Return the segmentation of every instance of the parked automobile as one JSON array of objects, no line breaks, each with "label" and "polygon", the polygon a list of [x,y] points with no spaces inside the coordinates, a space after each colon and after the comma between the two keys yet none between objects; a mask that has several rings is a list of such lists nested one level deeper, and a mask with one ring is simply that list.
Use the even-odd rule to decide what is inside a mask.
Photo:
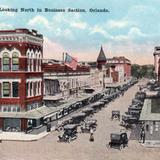
[{"label": "parked automobile", "polygon": [[71,142],[71,141],[76,139],[77,137],[77,125],[71,124],[67,124],[69,125],[64,126],[64,130],[63,134],[58,136],[59,140],[59,142],[69,142],[67,143]]},{"label": "parked automobile", "polygon": [[95,119],[86,119],[82,125],[81,126],[81,132],[84,133],[89,133],[91,128],[94,130],[92,131],[95,131],[97,126],[97,120]]},{"label": "parked automobile", "polygon": [[137,124],[138,122],[138,118],[131,115],[122,115],[122,118],[121,125],[127,128],[131,128],[133,124]]},{"label": "parked automobile", "polygon": [[87,114],[85,115],[88,116],[94,113],[94,109],[92,108],[86,107],[88,108],[84,108],[82,111],[82,113],[83,113]]},{"label": "parked automobile", "polygon": [[113,109],[111,119],[114,120],[112,119],[116,119],[120,120],[120,111],[118,110],[114,110]]},{"label": "parked automobile", "polygon": [[61,121],[59,121],[58,125],[57,125],[55,130],[60,131],[62,131],[63,130],[65,125],[70,124],[72,121],[72,117],[69,117]]},{"label": "parked automobile", "polygon": [[72,116],[72,118],[71,123],[74,124],[78,124],[85,119],[86,115],[86,113],[78,113]]},{"label": "parked automobile", "polygon": [[109,147],[114,148],[119,148],[120,150],[125,147],[128,146],[128,140],[127,133],[125,132],[120,132],[118,133],[111,133],[110,137],[111,139],[111,141],[109,143]]},{"label": "parked automobile", "polygon": [[100,109],[101,111],[102,106],[103,108],[105,104],[103,103],[105,102],[101,102],[99,101],[97,102],[96,102],[92,104],[92,108],[93,108],[95,113],[99,111]]}]

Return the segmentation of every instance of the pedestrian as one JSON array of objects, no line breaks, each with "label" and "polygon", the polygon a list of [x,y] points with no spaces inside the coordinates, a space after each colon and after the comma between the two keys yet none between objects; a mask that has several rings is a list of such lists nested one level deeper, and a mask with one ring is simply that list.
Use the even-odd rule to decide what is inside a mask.
[{"label": "pedestrian", "polygon": [[141,142],[143,138],[143,134],[142,131],[143,133],[143,128],[141,128],[140,134],[140,138]]},{"label": "pedestrian", "polygon": [[145,133],[144,128],[142,128],[140,134],[140,138],[143,144],[144,142],[145,144]]},{"label": "pedestrian", "polygon": [[142,140],[144,144],[145,142],[145,131],[143,129],[142,134]]},{"label": "pedestrian", "polygon": [[93,132],[93,128],[91,126],[90,131],[90,141],[92,141],[93,143],[94,139]]}]

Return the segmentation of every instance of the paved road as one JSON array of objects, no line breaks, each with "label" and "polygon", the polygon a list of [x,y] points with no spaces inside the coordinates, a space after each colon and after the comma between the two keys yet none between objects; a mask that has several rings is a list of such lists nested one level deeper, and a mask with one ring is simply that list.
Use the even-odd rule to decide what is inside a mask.
[{"label": "paved road", "polygon": [[[110,116],[111,118],[111,110],[116,109],[121,110],[121,114],[125,112],[130,104],[135,94],[138,89],[137,85],[135,85],[126,92],[123,97],[121,97],[112,102],[105,108],[93,116],[98,120],[98,126],[96,132],[94,133],[95,137],[95,142],[89,142],[89,134],[78,134],[78,139],[70,143],[71,144],[65,143],[58,143],[57,140],[58,132],[53,132],[46,137],[38,141],[28,142],[12,142],[6,141],[0,144],[0,156],[1,156],[0,160],[65,160],[107,160],[139,160],[143,159],[148,160],[152,159],[155,160],[159,160],[160,154],[160,149],[156,148],[157,149],[146,148],[142,146],[136,141],[130,139],[129,147],[121,151],[114,149],[110,149],[106,147],[110,139],[110,133],[113,132],[118,131],[122,128],[119,124],[119,121],[111,121]],[[130,134],[130,131],[127,132]]]}]

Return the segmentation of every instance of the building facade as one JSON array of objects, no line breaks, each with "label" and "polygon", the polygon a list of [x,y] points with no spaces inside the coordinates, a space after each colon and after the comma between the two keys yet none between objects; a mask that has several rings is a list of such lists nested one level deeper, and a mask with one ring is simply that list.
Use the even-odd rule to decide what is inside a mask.
[{"label": "building facade", "polygon": [[42,106],[43,96],[43,74],[42,69],[43,47],[43,35],[39,34],[34,30],[30,31],[26,29],[16,29],[14,30],[6,30],[0,31],[0,129],[7,131],[15,130],[18,131],[25,131],[31,121],[26,115],[29,111]]},{"label": "building facade", "polygon": [[78,65],[76,70],[73,70],[67,66],[66,66],[61,62],[56,63],[55,61],[48,60],[43,63],[44,79],[44,95],[47,96],[56,96],[57,94],[61,94],[60,95],[67,98],[68,97],[75,94],[84,87],[89,86],[91,85],[92,81],[90,81],[90,67],[89,67],[82,65]]},{"label": "building facade", "polygon": [[111,70],[109,70],[113,73],[111,73],[113,78],[113,82],[123,82],[127,80],[127,79],[131,77],[131,61],[124,57],[114,57],[112,58],[108,58],[106,62],[107,65],[111,67]]},{"label": "building facade", "polygon": [[107,83],[122,82],[123,82],[130,78],[131,76],[131,61],[126,58],[122,56],[120,57],[106,58],[105,54],[103,50],[103,49],[102,45],[97,59],[97,67],[99,71],[104,70],[106,70],[106,77],[104,73],[104,75]]},{"label": "building facade", "polygon": [[159,145],[160,141],[160,107],[159,109],[160,102],[159,97],[155,96],[155,97],[146,98],[144,102],[144,104],[141,112],[140,119],[140,120],[143,124],[143,128],[145,132],[145,143],[148,145],[153,145],[151,146],[158,145]]},{"label": "building facade", "polygon": [[160,80],[160,47],[158,46],[154,48],[154,54],[153,52],[154,58],[154,62],[155,70],[156,80]]}]

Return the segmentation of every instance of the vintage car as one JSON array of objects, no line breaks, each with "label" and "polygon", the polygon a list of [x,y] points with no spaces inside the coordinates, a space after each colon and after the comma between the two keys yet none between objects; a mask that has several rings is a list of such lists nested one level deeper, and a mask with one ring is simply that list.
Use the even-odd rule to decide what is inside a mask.
[{"label": "vintage car", "polygon": [[120,132],[118,133],[111,133],[110,137],[111,139],[111,141],[109,143],[109,147],[112,148],[119,148],[120,150],[125,147],[128,146],[128,140],[127,133],[125,132]]},{"label": "vintage car", "polygon": [[128,112],[137,111],[141,111],[142,109],[142,107],[129,106],[131,107],[128,108]]},{"label": "vintage car", "polygon": [[112,119],[116,119],[120,120],[120,111],[118,110],[114,110],[113,109],[111,119],[114,120]]},{"label": "vintage car", "polygon": [[72,124],[80,124],[80,122],[81,122],[85,119],[86,115],[86,113],[78,113],[74,115],[73,114],[71,121]]},{"label": "vintage car", "polygon": [[132,102],[133,105],[139,104],[139,105],[143,106],[143,101],[137,99],[133,99]]},{"label": "vintage car", "polygon": [[141,111],[139,110],[131,110],[128,112],[125,113],[133,116],[139,118],[140,116]]},{"label": "vintage car", "polygon": [[94,113],[99,112],[97,111],[101,110],[102,106],[103,108],[105,104],[103,103],[105,102],[101,102],[99,101],[97,102],[96,102],[92,104],[92,108],[94,109]]},{"label": "vintage car", "polygon": [[58,130],[58,132],[63,130],[65,125],[70,124],[72,121],[72,117],[69,117],[64,119],[60,121],[59,121],[55,129],[57,132]]},{"label": "vintage car", "polygon": [[91,115],[94,113],[94,109],[92,108],[86,107],[88,108],[84,108],[82,111],[82,113],[85,113],[87,117],[88,116]]},{"label": "vintage car", "polygon": [[77,137],[77,125],[71,124],[67,124],[69,125],[64,126],[64,130],[63,134],[58,136],[59,140],[59,142],[66,142],[70,143],[71,141],[76,139]]},{"label": "vintage car", "polygon": [[131,115],[122,115],[122,118],[121,125],[127,128],[131,128],[133,124],[137,124],[138,122],[138,118]]},{"label": "vintage car", "polygon": [[99,101],[105,103],[103,104],[108,104],[109,102],[110,101],[106,98],[104,98],[101,100]]},{"label": "vintage car", "polygon": [[94,130],[92,131],[95,131],[97,126],[97,120],[95,119],[86,119],[82,125],[81,126],[81,132],[84,133],[89,133],[91,128]]}]

